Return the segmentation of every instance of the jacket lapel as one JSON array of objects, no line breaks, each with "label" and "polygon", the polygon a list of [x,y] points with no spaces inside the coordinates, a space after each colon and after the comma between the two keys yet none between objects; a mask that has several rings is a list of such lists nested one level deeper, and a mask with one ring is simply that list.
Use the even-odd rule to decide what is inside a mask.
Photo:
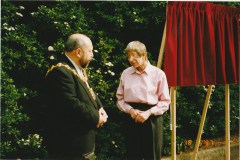
[{"label": "jacket lapel", "polygon": [[[75,75],[74,75],[78,81],[79,83],[86,92],[89,98],[92,102],[97,110],[97,107],[98,109],[96,101],[94,100],[85,82],[80,79],[80,78]],[[77,72],[77,71],[72,63],[66,56],[65,54],[62,58],[62,62],[66,64]]]}]

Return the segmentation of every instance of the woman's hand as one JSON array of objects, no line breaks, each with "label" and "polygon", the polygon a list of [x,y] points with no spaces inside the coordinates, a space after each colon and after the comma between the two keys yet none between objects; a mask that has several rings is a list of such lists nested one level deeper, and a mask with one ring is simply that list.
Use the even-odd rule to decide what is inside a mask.
[{"label": "woman's hand", "polygon": [[141,112],[136,116],[135,120],[136,124],[137,122],[142,123],[144,123],[151,115],[151,113],[150,108],[149,110]]},{"label": "woman's hand", "polygon": [[130,116],[135,120],[135,119],[137,116],[141,111],[137,109],[131,108],[129,112]]}]

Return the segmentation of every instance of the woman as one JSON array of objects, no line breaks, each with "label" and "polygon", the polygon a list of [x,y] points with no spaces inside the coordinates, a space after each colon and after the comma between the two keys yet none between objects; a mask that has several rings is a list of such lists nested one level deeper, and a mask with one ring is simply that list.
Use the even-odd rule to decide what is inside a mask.
[{"label": "woman", "polygon": [[169,109],[170,99],[168,85],[165,73],[160,69],[150,64],[147,57],[147,52],[146,48],[144,44],[138,41],[131,41],[127,46],[125,50],[127,54],[129,62],[132,66],[124,70],[121,76],[120,83],[116,94],[117,100],[117,105],[119,109],[127,114],[126,133],[126,142],[127,158],[131,160],[136,159],[152,159],[157,160],[161,159],[162,140],[163,134],[163,127],[162,125],[163,121],[162,117],[163,113]]}]

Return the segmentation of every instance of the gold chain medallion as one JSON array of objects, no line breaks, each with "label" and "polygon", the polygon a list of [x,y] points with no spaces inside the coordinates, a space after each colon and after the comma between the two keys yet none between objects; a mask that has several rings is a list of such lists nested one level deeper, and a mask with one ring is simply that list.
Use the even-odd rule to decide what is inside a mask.
[{"label": "gold chain medallion", "polygon": [[85,82],[86,86],[87,86],[88,90],[92,96],[95,101],[96,97],[96,96],[93,90],[89,85],[87,81],[88,80],[87,77],[85,69],[83,72],[86,77],[81,76],[73,69],[67,65],[60,63],[56,64],[58,65],[54,65],[49,69],[48,70],[46,74],[46,76],[55,68],[60,67],[64,67],[68,69],[69,70],[81,80],[84,82]]}]

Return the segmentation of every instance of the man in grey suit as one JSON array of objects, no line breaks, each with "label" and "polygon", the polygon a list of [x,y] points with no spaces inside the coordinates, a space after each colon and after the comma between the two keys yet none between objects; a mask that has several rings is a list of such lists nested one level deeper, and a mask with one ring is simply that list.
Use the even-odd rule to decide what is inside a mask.
[{"label": "man in grey suit", "polygon": [[45,137],[47,149],[49,154],[49,158],[58,159],[89,159],[91,160],[96,158],[94,151],[95,149],[95,137],[97,129],[106,123],[108,116],[103,108],[102,104],[89,83],[86,73],[86,68],[91,60],[93,59],[93,46],[90,38],[83,34],[73,34],[67,39],[65,53],[59,62],[51,67],[48,71],[46,75],[45,87],[46,91],[45,93],[47,105],[46,120],[46,132]]}]

